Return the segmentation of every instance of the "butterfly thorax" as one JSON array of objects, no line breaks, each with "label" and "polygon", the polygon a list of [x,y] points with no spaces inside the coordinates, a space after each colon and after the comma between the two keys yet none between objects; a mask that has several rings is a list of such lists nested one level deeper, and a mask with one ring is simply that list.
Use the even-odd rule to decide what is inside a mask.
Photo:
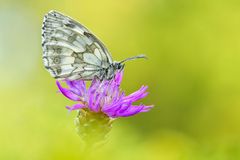
[{"label": "butterfly thorax", "polygon": [[118,62],[113,62],[113,63],[109,65],[109,67],[104,70],[104,73],[102,77],[99,78],[102,79],[108,79],[108,80],[113,78],[114,77],[116,72],[120,70],[123,70],[124,66],[125,65]]}]

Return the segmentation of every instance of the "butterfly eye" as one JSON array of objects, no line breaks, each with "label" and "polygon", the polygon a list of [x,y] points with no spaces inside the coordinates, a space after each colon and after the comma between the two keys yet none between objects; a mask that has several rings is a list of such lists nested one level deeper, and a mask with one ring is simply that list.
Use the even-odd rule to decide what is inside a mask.
[{"label": "butterfly eye", "polygon": [[117,69],[121,69],[122,67],[120,63],[118,66],[117,64]]}]

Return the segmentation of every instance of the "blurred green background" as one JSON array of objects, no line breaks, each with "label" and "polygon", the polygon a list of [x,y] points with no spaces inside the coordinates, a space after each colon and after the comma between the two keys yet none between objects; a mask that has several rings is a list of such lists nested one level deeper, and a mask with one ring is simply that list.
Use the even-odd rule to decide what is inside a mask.
[{"label": "blurred green background", "polygon": [[54,0],[50,1],[10,0],[6,1],[0,0],[0,71],[1,75],[0,84],[0,160],[62,160],[69,159],[74,160],[81,159],[80,148],[81,144],[73,123],[76,112],[68,113],[64,106],[74,104],[56,92],[55,81],[44,68],[41,59],[41,27],[44,14],[53,9],[61,12],[74,18],[86,26],[92,31],[106,44],[115,60],[119,60],[142,53],[146,54],[150,60],[145,61],[140,60],[127,63],[122,85],[122,89],[129,93],[136,90],[143,84],[148,85],[150,94],[146,99],[141,101],[145,104],[154,104],[155,108],[149,112],[128,118],[122,118],[115,122],[107,143],[94,153],[93,159],[137,160],[240,160],[240,28],[240,1],[234,0],[124,0],[120,1],[102,0]]}]

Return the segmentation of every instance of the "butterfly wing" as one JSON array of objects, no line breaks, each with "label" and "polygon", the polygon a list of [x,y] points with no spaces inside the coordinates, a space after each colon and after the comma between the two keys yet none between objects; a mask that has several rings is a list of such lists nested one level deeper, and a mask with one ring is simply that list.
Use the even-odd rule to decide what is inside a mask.
[{"label": "butterfly wing", "polygon": [[71,18],[64,15],[55,11],[51,11],[45,15],[43,23],[42,32],[42,36],[43,58],[45,68],[49,71],[52,76],[57,79],[61,79],[76,80],[76,79],[91,80],[96,76],[100,78],[103,76],[103,70],[109,67],[110,64],[112,64],[112,59],[108,51],[102,42],[96,37],[85,27]]}]

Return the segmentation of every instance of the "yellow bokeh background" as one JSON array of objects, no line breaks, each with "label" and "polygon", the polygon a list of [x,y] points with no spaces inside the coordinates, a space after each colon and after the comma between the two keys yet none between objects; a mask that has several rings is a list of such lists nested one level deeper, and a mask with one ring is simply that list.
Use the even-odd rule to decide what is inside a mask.
[{"label": "yellow bokeh background", "polygon": [[150,112],[116,120],[106,144],[96,149],[90,159],[117,160],[240,160],[240,22],[240,1],[234,0],[126,0],[119,1],[107,0],[54,0],[50,1],[44,0],[39,1],[21,0],[0,0],[0,71],[1,75],[0,84],[0,160],[63,160],[67,159],[76,160],[83,158],[80,139],[76,133],[73,122],[76,112],[68,113],[64,106],[74,104],[58,93],[55,81],[44,68],[41,59],[41,27],[44,14],[54,9],[72,17],[86,26],[105,43],[115,60],[121,60],[128,57],[143,53],[149,57],[147,61],[141,60],[133,61],[126,64],[123,82],[121,87],[128,93],[135,91],[143,84],[149,85],[149,95],[140,103],[156,105]]}]

